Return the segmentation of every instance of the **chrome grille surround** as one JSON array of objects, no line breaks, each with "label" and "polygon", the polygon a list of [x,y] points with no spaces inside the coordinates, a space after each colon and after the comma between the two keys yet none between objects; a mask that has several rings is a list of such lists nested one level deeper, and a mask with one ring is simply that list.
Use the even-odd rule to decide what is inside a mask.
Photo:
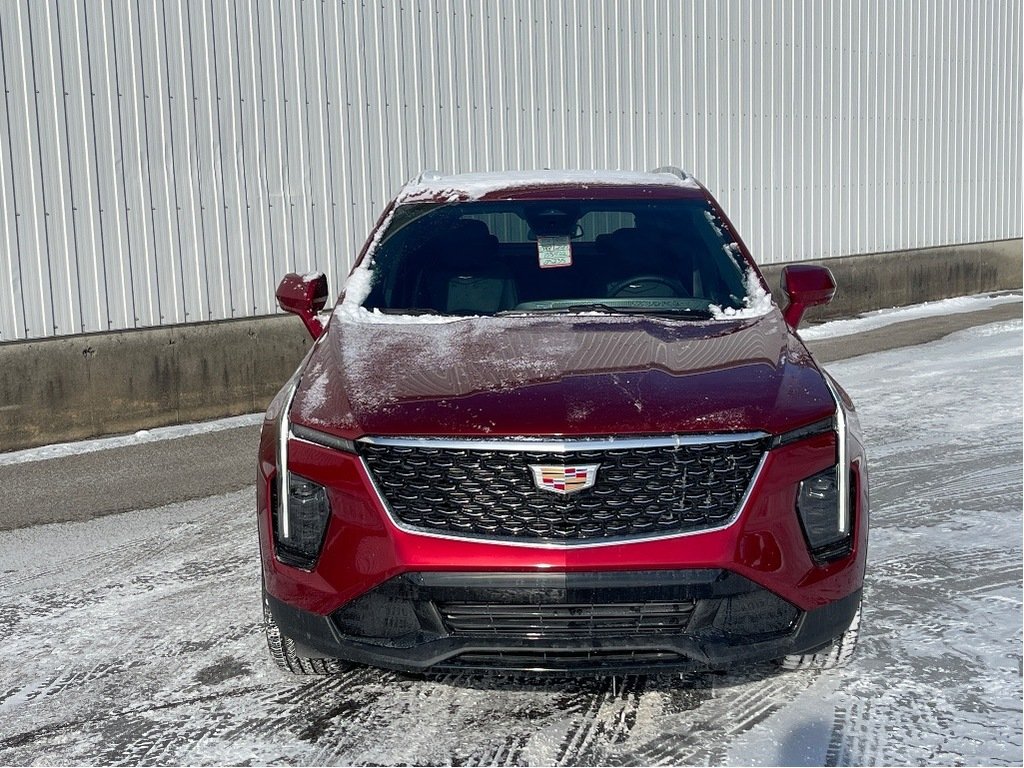
[{"label": "chrome grille surround", "polygon": [[[400,438],[368,437],[355,443],[381,500],[396,525],[404,530],[448,538],[484,540],[532,546],[590,546],[702,533],[730,526],[743,508],[770,447],[770,435],[755,433],[571,440]],[[566,463],[600,463],[596,485],[570,496],[554,496],[535,487],[528,465],[552,460]]]}]

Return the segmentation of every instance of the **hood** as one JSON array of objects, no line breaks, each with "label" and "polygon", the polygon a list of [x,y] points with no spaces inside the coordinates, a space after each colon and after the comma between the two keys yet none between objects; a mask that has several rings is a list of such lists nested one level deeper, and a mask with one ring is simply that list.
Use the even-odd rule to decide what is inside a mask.
[{"label": "hood", "polygon": [[365,435],[502,436],[580,436],[765,431],[776,434],[830,416],[836,408],[823,376],[801,342],[790,332],[777,308],[762,317],[746,320],[695,322],[612,316],[480,317],[447,322],[355,321],[336,312],[307,364],[290,413],[293,421],[350,439]]}]

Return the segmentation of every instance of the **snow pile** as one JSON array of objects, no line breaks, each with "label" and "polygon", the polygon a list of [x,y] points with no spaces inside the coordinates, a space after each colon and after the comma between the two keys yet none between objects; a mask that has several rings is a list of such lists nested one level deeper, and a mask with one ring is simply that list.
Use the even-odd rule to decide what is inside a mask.
[{"label": "snow pile", "polygon": [[774,305],[770,294],[766,290],[754,271],[750,268],[747,272],[744,283],[746,290],[746,295],[743,300],[743,307],[737,309],[730,307],[723,308],[717,305],[710,305],[709,310],[715,320],[723,320],[747,319],[760,317],[769,313]]},{"label": "snow pile", "polygon": [[578,171],[535,171],[472,173],[448,175],[427,172],[406,185],[396,199],[396,203],[444,200],[452,202],[462,200],[476,200],[497,192],[542,186],[581,186],[585,188],[590,185],[655,186],[668,186],[699,189],[699,185],[690,177],[682,179],[670,173],[641,173],[629,171]]}]

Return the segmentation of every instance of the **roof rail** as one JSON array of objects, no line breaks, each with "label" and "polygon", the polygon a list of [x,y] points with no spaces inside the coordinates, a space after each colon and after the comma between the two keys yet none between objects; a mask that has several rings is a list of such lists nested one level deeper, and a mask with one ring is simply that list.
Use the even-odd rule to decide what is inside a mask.
[{"label": "roof rail", "polygon": [[410,183],[419,184],[430,181],[434,181],[443,177],[443,175],[440,171],[433,169],[424,169],[410,181]]},{"label": "roof rail", "polygon": [[654,173],[665,173],[673,175],[682,180],[688,180],[692,178],[687,172],[676,166],[667,165],[658,167],[649,172]]}]

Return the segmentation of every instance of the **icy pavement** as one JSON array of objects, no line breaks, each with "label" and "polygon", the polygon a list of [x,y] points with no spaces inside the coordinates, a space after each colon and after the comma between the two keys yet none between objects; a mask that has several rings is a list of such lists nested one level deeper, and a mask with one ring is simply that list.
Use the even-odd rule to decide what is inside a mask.
[{"label": "icy pavement", "polygon": [[298,679],[277,671],[266,653],[261,630],[252,491],[77,523],[42,526],[0,533],[0,631],[5,639],[0,667],[0,764],[430,763],[435,764],[1021,764],[1022,322],[1014,321],[970,329],[929,345],[869,355],[829,367],[859,404],[873,473],[873,517],[862,643],[852,666],[837,672],[776,673],[770,666],[724,675],[647,676],[562,682],[485,680],[458,676],[419,680],[367,668],[335,678]]}]

